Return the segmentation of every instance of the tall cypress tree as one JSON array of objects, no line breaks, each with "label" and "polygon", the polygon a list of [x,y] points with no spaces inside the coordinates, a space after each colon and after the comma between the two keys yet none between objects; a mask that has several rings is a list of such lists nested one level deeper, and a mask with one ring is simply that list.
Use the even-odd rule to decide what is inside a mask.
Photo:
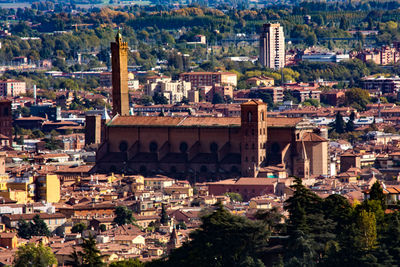
[{"label": "tall cypress tree", "polygon": [[334,127],[335,131],[340,134],[345,132],[345,123],[342,116],[339,111],[338,111],[336,115]]}]

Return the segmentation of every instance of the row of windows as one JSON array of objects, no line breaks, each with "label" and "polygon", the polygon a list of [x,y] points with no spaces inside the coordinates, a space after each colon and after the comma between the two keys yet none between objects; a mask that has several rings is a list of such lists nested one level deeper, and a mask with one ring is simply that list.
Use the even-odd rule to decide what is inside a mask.
[{"label": "row of windows", "polygon": [[[260,128],[260,135],[265,135],[266,133],[266,129],[264,128]],[[251,135],[253,135],[254,137],[255,133],[255,129],[252,129],[251,131]],[[248,130],[246,130],[245,135],[248,136]]]},{"label": "row of windows", "polygon": [[[267,145],[266,141],[265,143],[260,143],[260,149],[265,149]],[[247,142],[245,145],[245,148],[246,150],[249,149],[249,146]],[[252,143],[252,145],[251,149],[255,149],[255,143]]]},{"label": "row of windows", "polygon": [[[147,167],[143,165],[139,167],[139,173],[144,174],[148,173],[147,172]],[[208,170],[207,166],[203,165],[200,168],[200,173],[207,173],[208,171]],[[239,170],[237,166],[232,166],[230,170],[233,173],[239,173]],[[171,166],[169,171],[171,172],[169,173],[176,173],[177,171],[176,167],[175,166]],[[114,166],[111,166],[110,171],[116,171],[116,166],[112,165]],[[157,183],[160,184],[160,182]]]},{"label": "row of windows", "polygon": [[[248,113],[248,122],[252,122],[253,120],[253,114],[250,110]],[[264,121],[265,119],[265,112],[263,111],[260,112],[260,117],[261,121]]]},{"label": "row of windows", "polygon": [[[152,153],[156,153],[158,149],[158,143],[154,141],[152,141],[149,145],[149,151]],[[127,141],[121,141],[119,145],[119,150],[122,152],[126,152],[128,149],[128,145]],[[181,142],[179,148],[180,152],[182,153],[186,153],[188,149],[188,144],[185,142]],[[214,142],[210,143],[210,151],[213,153],[217,153],[218,151],[218,144]]]}]

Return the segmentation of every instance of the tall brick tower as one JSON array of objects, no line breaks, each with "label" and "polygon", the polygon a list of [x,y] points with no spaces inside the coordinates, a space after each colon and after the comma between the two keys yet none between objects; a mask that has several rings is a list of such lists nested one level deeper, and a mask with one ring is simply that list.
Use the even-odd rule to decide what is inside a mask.
[{"label": "tall brick tower", "polygon": [[127,59],[128,53],[128,47],[127,43],[122,41],[122,36],[119,30],[116,36],[116,41],[111,43],[112,63],[112,96],[113,106],[112,115],[121,114],[119,115],[125,116],[129,115],[129,104],[128,81]]},{"label": "tall brick tower", "polygon": [[5,99],[1,99],[0,102],[0,134],[8,137],[10,146],[11,146],[12,142],[12,120],[13,122],[12,115],[12,110],[11,112],[12,102],[9,100]]},{"label": "tall brick tower", "polygon": [[241,146],[241,171],[243,176],[256,177],[258,173],[259,167],[261,167],[266,158],[267,128],[267,106],[263,101],[252,100],[241,105],[241,133],[242,137]]}]

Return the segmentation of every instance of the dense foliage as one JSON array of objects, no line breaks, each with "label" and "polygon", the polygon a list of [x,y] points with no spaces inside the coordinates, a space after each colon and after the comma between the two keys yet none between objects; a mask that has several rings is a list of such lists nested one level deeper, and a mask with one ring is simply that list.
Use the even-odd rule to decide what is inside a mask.
[{"label": "dense foliage", "polygon": [[23,245],[19,247],[16,253],[14,261],[13,266],[18,267],[28,267],[32,266],[39,267],[44,267],[53,266],[57,265],[57,260],[49,247],[45,247],[40,243],[37,245],[33,243],[28,243],[30,244]]},{"label": "dense foliage", "polygon": [[153,262],[148,265],[152,266],[272,266],[387,266],[395,264],[399,261],[398,246],[400,242],[400,214],[396,211],[385,213],[386,206],[381,188],[378,182],[372,187],[369,199],[361,203],[352,205],[343,197],[339,195],[331,195],[323,200],[303,185],[301,179],[296,179],[293,186],[294,194],[285,202],[285,208],[290,215],[284,224],[282,215],[275,209],[257,213],[253,221],[241,216],[233,215],[219,204],[214,211],[202,218],[202,227],[191,234],[191,240],[172,252],[167,259]]}]

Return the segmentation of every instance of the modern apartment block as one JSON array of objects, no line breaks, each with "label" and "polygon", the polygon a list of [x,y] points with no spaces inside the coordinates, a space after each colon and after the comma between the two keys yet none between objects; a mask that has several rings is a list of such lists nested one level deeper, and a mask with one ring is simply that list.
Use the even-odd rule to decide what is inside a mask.
[{"label": "modern apartment block", "polygon": [[259,62],[264,66],[268,68],[275,69],[279,69],[285,67],[285,42],[283,28],[278,22],[274,24],[264,24],[260,36],[260,45],[259,50],[260,48]]},{"label": "modern apartment block", "polygon": [[0,96],[11,97],[19,96],[19,95],[27,93],[26,92],[26,84],[24,81],[10,80],[3,80],[1,81],[0,82]]}]

